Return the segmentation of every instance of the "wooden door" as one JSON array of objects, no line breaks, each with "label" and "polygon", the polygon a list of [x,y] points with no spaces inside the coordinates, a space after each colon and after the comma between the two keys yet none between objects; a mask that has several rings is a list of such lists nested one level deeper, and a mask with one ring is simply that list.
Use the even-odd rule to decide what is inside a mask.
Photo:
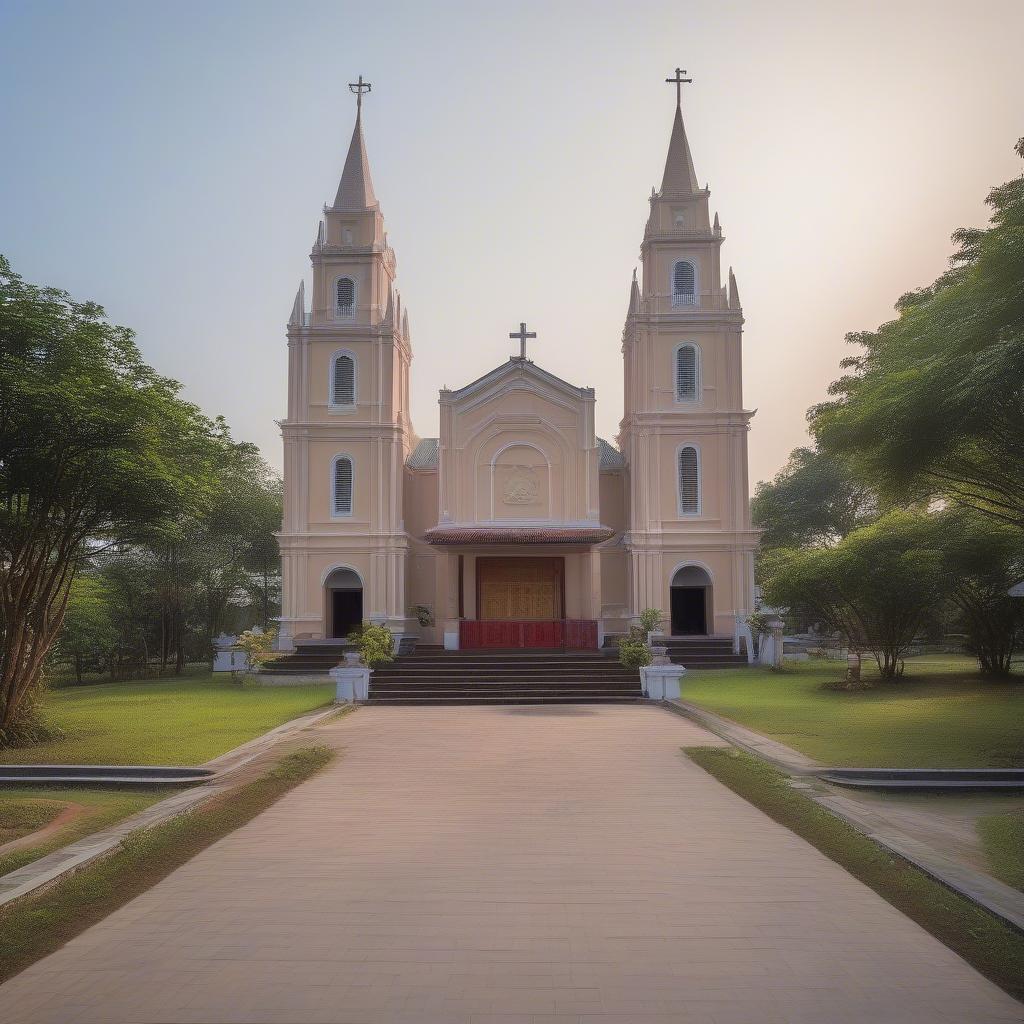
[{"label": "wooden door", "polygon": [[563,593],[564,559],[560,557],[479,557],[476,562],[477,618],[486,621],[553,621],[563,618]]}]

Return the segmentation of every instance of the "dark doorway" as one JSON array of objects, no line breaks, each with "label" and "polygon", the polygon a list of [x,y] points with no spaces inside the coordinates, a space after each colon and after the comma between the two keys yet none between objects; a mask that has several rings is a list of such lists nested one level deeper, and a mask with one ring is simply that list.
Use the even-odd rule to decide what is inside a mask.
[{"label": "dark doorway", "polygon": [[707,635],[706,587],[679,586],[672,587],[670,592],[671,608],[671,631],[673,635]]},{"label": "dark doorway", "polygon": [[356,627],[362,623],[362,590],[332,590],[331,595],[331,637],[336,638],[344,638]]}]

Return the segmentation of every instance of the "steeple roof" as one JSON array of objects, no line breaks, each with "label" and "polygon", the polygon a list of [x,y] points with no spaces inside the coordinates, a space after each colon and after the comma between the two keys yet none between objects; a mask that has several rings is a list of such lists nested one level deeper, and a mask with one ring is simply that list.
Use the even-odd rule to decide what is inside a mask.
[{"label": "steeple roof", "polygon": [[375,207],[377,203],[373,188],[367,154],[361,126],[361,110],[357,116],[340,183],[334,204],[335,209],[347,211],[363,211]]},{"label": "steeple roof", "polygon": [[681,113],[681,108],[677,103],[661,189],[662,193],[692,194],[699,191],[699,187]]}]

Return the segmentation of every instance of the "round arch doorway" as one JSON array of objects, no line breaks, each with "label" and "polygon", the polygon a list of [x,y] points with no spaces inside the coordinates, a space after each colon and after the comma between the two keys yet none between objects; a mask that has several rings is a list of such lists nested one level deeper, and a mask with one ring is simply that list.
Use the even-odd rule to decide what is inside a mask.
[{"label": "round arch doorway", "polygon": [[713,592],[711,576],[700,566],[691,565],[682,567],[674,573],[670,587],[671,635],[675,636],[709,635],[708,625],[713,621]]},{"label": "round arch doorway", "polygon": [[326,601],[326,619],[327,623],[326,636],[330,638],[344,638],[363,621],[363,595],[362,580],[354,570],[347,568],[336,568],[329,573],[324,582]]}]

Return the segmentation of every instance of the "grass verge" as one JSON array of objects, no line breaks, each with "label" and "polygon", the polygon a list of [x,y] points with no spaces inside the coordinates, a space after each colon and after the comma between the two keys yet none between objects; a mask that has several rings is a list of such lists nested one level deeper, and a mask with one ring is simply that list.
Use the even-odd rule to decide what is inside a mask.
[{"label": "grass verge", "polygon": [[91,789],[56,786],[7,790],[0,797],[0,822],[6,810],[17,815],[17,808],[22,802],[32,803],[41,802],[60,809],[70,804],[82,808],[80,815],[66,825],[46,834],[31,845],[5,853],[0,853],[0,875],[4,875],[48,854],[85,836],[114,824],[173,794],[177,790],[160,787]]},{"label": "grass verge", "polygon": [[[828,689],[845,674],[845,664],[822,661],[790,663],[779,673],[762,667],[688,672],[683,681],[683,698],[779,741],[823,763],[839,767],[1024,767],[1024,681],[1020,676],[998,682],[979,675],[974,660],[948,654],[943,661],[935,658],[907,659],[905,676],[897,682],[879,682],[869,690],[853,692]],[[877,669],[866,663],[865,676],[877,678]]]},{"label": "grass verge", "polygon": [[900,910],[1015,998],[1024,999],[1024,936],[970,901],[946,888],[907,862],[896,857],[840,819],[789,786],[786,776],[755,757],[731,749],[699,747],[684,750],[692,761],[776,821],[800,836]]},{"label": "grass verge", "polygon": [[1024,891],[1024,810],[982,818],[977,825],[977,830],[994,876],[1016,889]]},{"label": "grass verge", "polygon": [[55,950],[156,883],[210,845],[251,820],[287,792],[323,768],[335,754],[330,748],[320,746],[301,749],[283,757],[266,775],[215,798],[188,813],[148,829],[129,834],[116,851],[37,894],[28,896],[0,912],[0,983]]}]

